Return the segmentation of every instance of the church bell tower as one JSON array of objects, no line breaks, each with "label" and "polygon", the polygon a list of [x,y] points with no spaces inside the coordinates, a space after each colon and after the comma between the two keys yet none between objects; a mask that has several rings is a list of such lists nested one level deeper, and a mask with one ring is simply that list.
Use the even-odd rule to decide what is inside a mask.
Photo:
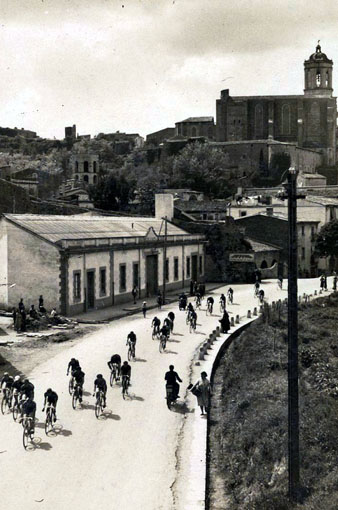
[{"label": "church bell tower", "polygon": [[305,84],[304,95],[310,97],[332,97],[333,88],[332,87],[332,75],[333,61],[329,59],[321,50],[320,42],[319,40],[315,52],[308,58],[310,59],[304,61]]}]

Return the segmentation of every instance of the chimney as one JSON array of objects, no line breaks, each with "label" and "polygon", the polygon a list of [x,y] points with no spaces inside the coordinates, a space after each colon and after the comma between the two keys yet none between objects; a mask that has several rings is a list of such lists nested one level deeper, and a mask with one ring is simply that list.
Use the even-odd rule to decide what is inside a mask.
[{"label": "chimney", "polygon": [[266,212],[267,216],[273,216],[273,207],[266,207]]},{"label": "chimney", "polygon": [[156,219],[160,219],[166,217],[167,217],[168,220],[172,220],[174,215],[174,204],[173,195],[171,194],[155,194],[155,215]]}]

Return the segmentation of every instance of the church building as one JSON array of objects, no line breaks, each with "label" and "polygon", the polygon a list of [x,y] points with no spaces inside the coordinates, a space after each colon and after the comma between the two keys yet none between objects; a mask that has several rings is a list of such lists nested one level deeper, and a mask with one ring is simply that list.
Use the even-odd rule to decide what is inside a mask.
[{"label": "church building", "polygon": [[228,89],[221,91],[221,97],[216,102],[216,142],[226,142],[254,140],[267,140],[267,139],[296,144],[300,148],[315,150],[322,154],[322,162],[327,165],[334,165],[336,161],[336,126],[337,108],[336,97],[333,97],[332,78],[333,61],[328,58],[321,50],[319,41],[315,52],[304,63],[304,80],[305,86],[303,95],[239,96],[230,96]]}]

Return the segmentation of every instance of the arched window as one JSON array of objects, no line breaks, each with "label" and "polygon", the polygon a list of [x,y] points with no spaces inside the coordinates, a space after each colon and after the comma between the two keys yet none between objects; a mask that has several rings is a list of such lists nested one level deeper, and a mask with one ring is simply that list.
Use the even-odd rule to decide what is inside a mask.
[{"label": "arched window", "polygon": [[93,163],[93,172],[96,173],[97,171],[97,164],[95,160]]},{"label": "arched window", "polygon": [[79,177],[78,175],[75,175],[75,180],[78,181]]},{"label": "arched window", "polygon": [[320,87],[321,83],[321,74],[320,70],[317,70],[316,77],[316,86],[319,87]]},{"label": "arched window", "polygon": [[191,130],[191,135],[192,137],[196,137],[197,136],[197,132],[196,127],[192,127]]},{"label": "arched window", "polygon": [[326,75],[325,84],[327,88],[329,85],[329,73],[327,70]]},{"label": "arched window", "polygon": [[263,108],[261,104],[257,104],[255,108],[255,138],[261,138],[263,135]]},{"label": "arched window", "polygon": [[267,260],[263,260],[261,264],[261,269],[266,269],[268,266],[267,262],[265,261]]},{"label": "arched window", "polygon": [[285,103],[282,107],[282,134],[287,135],[289,135],[291,130],[291,118],[290,105],[286,104]]},{"label": "arched window", "polygon": [[84,161],[83,165],[84,169],[84,172],[88,172],[89,166],[89,165],[88,161]]},{"label": "arched window", "polygon": [[89,177],[88,179],[88,175],[84,175],[83,179],[84,181],[84,182],[88,183]]}]

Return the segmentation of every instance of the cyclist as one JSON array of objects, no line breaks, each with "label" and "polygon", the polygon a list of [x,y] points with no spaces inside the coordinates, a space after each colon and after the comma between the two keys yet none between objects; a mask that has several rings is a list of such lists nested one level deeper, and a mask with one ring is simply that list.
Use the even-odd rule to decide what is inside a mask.
[{"label": "cyclist", "polygon": [[111,370],[113,369],[113,365],[116,365],[117,371],[117,379],[118,381],[120,377],[121,365],[121,358],[119,354],[116,354],[112,355],[110,360],[107,364],[110,370]]},{"label": "cyclist", "polygon": [[13,391],[14,405],[19,403],[19,395],[21,392],[22,381],[20,376],[18,374],[16,377],[15,375],[14,381],[12,387]]},{"label": "cyclist", "polygon": [[93,396],[95,396],[96,388],[98,392],[99,391],[102,391],[103,395],[103,408],[107,407],[106,406],[106,399],[107,385],[105,380],[102,375],[103,374],[98,374],[95,379],[94,384]]},{"label": "cyclist", "polygon": [[72,357],[68,365],[67,372],[67,376],[69,375],[69,371],[71,371],[71,375],[80,365],[80,364],[78,360]]},{"label": "cyclist", "polygon": [[258,296],[260,287],[260,284],[257,280],[254,285],[254,295],[257,296]]},{"label": "cyclist", "polygon": [[34,385],[27,379],[26,378],[21,386],[20,391],[21,397],[24,395],[26,395],[27,399],[29,399],[33,400],[34,398]]},{"label": "cyclist", "polygon": [[13,377],[8,374],[8,372],[5,372],[0,382],[0,386],[2,390],[3,390],[7,389],[11,391],[14,381]]},{"label": "cyclist", "polygon": [[74,389],[74,391],[77,386],[79,390],[79,402],[82,403],[83,391],[83,386],[85,377],[85,373],[82,370],[80,366],[72,373],[75,382]]},{"label": "cyclist", "polygon": [[172,311],[168,313],[168,316],[171,321],[172,325],[171,323],[171,331],[173,331],[175,316],[174,311],[173,313]]},{"label": "cyclist", "polygon": [[264,299],[264,296],[265,294],[263,289],[260,289],[258,293],[258,296],[260,303],[263,303]]},{"label": "cyclist", "polygon": [[132,331],[128,334],[127,338],[127,342],[126,345],[128,345],[131,349],[135,357],[135,350],[137,338],[136,339],[136,334]]},{"label": "cyclist", "polygon": [[220,301],[221,309],[224,310],[226,309],[226,298],[223,292],[220,297]]},{"label": "cyclist", "polygon": [[57,419],[56,414],[56,409],[58,398],[58,397],[57,393],[50,388],[48,388],[46,392],[44,394],[44,403],[42,411],[43,413],[47,405],[50,406],[52,409],[53,420],[55,423]]},{"label": "cyclist", "polygon": [[214,299],[212,296],[209,296],[207,299],[207,307],[210,313],[211,315],[213,311]]},{"label": "cyclist", "polygon": [[194,309],[191,313],[190,311],[190,322],[192,326],[193,326],[195,330],[196,329],[197,319],[197,314],[195,310]]},{"label": "cyclist", "polygon": [[163,322],[163,324],[167,327],[168,331],[168,339],[170,335],[170,333],[172,330],[172,322],[169,317],[166,317]]},{"label": "cyclist", "polygon": [[227,292],[228,299],[229,303],[233,303],[233,289],[230,287]]},{"label": "cyclist", "polygon": [[185,310],[187,305],[187,298],[185,294],[183,292],[179,297],[179,310]]},{"label": "cyclist", "polygon": [[199,292],[198,292],[195,294],[196,308],[199,308],[201,305],[201,296]]},{"label": "cyclist", "polygon": [[167,325],[165,324],[164,324],[161,329],[160,332],[161,337],[162,335],[166,337],[166,340],[168,340],[170,332],[169,333],[169,329]]},{"label": "cyclist", "polygon": [[32,418],[32,430],[34,435],[35,421],[36,407],[36,403],[34,402],[33,397],[30,397],[26,400],[25,400],[22,406],[21,413],[19,420],[21,423],[24,418]]},{"label": "cyclist", "polygon": [[173,400],[175,400],[179,398],[179,389],[180,387],[177,381],[182,382],[181,378],[179,376],[175,370],[174,372],[174,366],[170,364],[169,368],[169,372],[168,370],[165,375],[166,387],[171,386],[173,386]]},{"label": "cyclist", "polygon": [[128,385],[132,384],[131,383],[131,367],[128,362],[129,361],[124,361],[122,366],[121,367],[121,371],[122,381],[123,383],[123,379],[126,378],[128,379]]},{"label": "cyclist", "polygon": [[161,322],[161,320],[155,316],[152,321],[153,333],[154,336],[159,334]]}]

